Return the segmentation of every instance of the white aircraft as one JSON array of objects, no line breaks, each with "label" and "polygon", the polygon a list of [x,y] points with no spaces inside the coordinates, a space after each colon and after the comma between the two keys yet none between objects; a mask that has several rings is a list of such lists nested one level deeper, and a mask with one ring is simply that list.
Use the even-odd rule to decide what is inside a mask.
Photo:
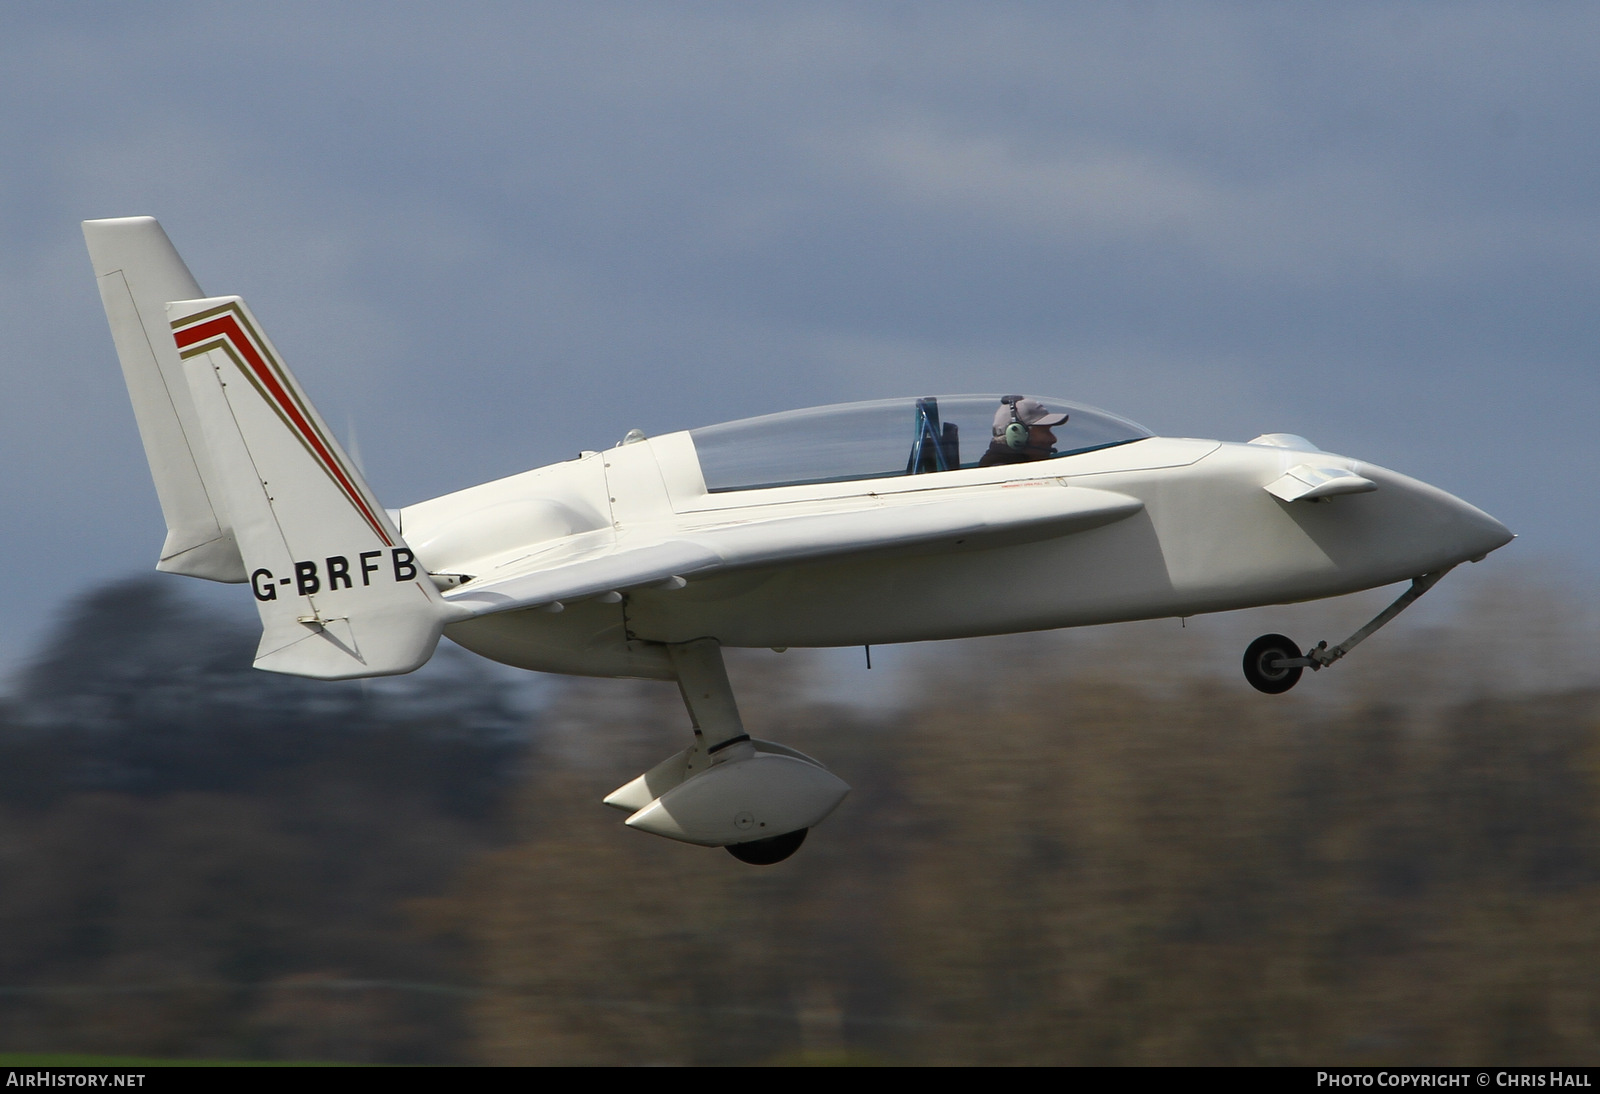
[{"label": "white aircraft", "polygon": [[742,861],[764,864],[786,859],[849,789],[812,757],[745,733],[723,665],[722,647],[868,646],[1188,615],[1331,597],[1410,579],[1398,601],[1345,642],[1304,652],[1282,635],[1263,635],[1245,653],[1245,676],[1259,691],[1280,692],[1340,658],[1462,561],[1477,561],[1514,537],[1499,521],[1445,492],[1391,471],[1321,451],[1299,436],[1272,433],[1244,443],[1158,437],[1128,420],[1065,401],[994,395],[886,400],[798,410],[653,437],[632,430],[614,447],[391,511],[378,502],[239,297],[206,297],[154,218],[85,221],[85,236],[168,529],[157,569],[251,587],[263,626],[256,667],[332,680],[410,672],[429,660],[441,635],[501,663],[547,672],[677,680],[693,725],[693,744],[607,796],[634,828],[694,844],[726,847]]}]

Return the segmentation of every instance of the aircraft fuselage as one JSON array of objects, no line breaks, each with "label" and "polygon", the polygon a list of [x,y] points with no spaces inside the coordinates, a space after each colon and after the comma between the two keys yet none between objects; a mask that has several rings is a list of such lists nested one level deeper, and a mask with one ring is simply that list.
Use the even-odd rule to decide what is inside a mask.
[{"label": "aircraft fuselage", "polygon": [[[555,612],[535,609],[484,616],[449,626],[445,633],[473,652],[517,667],[567,673],[671,677],[661,645],[712,636],[725,646],[790,647],[889,644],[1196,614],[1333,596],[1389,584],[1482,556],[1512,538],[1497,520],[1441,490],[1390,471],[1333,454],[1269,445],[1155,437],[1048,461],[911,476],[708,493],[687,433],[625,445],[402,509],[401,529],[429,571],[484,577],[544,551],[554,560],[597,539],[664,536],[803,513],[843,512],[1002,496],[1014,491],[1101,491],[1139,502],[1129,514],[1089,529],[1056,534],[1038,529],[796,564],[719,572],[677,588],[642,588],[612,603],[590,598]],[[1377,487],[1369,492],[1285,503],[1265,487],[1305,461],[1358,473]]]}]

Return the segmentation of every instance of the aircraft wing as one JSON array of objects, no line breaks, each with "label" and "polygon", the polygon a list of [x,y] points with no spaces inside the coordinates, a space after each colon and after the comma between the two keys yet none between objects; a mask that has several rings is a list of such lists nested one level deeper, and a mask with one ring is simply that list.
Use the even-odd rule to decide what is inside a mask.
[{"label": "aircraft wing", "polygon": [[1144,508],[1138,499],[1110,491],[1062,486],[1053,482],[1013,485],[955,497],[931,498],[879,497],[873,506],[844,511],[749,519],[687,529],[676,529],[658,538],[643,539],[643,529],[580,555],[541,567],[536,559],[516,573],[475,580],[445,594],[445,599],[477,616],[621,592],[719,572],[798,563],[907,548],[956,547],[974,539],[1041,538],[1086,530],[1126,518]]}]

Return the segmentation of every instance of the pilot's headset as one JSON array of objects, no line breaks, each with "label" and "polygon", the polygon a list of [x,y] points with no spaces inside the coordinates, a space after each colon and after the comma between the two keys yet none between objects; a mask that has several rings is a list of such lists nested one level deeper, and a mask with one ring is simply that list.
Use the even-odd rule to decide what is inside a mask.
[{"label": "pilot's headset", "polygon": [[1009,407],[1012,420],[1004,429],[1000,437],[1010,450],[1020,452],[1026,447],[1029,437],[1029,430],[1027,425],[1021,422],[1017,407],[1018,402],[1024,396],[1014,395],[1006,395],[1001,398],[1001,403]]}]

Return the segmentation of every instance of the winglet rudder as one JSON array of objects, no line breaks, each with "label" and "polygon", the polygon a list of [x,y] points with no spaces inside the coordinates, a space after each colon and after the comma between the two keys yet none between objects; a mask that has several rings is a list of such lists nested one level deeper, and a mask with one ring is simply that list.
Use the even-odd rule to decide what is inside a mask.
[{"label": "winglet rudder", "polygon": [[217,487],[252,587],[264,629],[255,666],[272,671],[331,679],[407,673],[431,657],[446,621],[466,613],[447,604],[239,297],[179,300],[167,305],[170,332],[213,466]]},{"label": "winglet rudder", "polygon": [[84,221],[83,231],[168,530],[157,566],[159,570],[227,582],[243,582],[247,575],[228,522],[217,503],[215,476],[167,323],[166,302],[204,295],[158,222],[151,216]]}]

